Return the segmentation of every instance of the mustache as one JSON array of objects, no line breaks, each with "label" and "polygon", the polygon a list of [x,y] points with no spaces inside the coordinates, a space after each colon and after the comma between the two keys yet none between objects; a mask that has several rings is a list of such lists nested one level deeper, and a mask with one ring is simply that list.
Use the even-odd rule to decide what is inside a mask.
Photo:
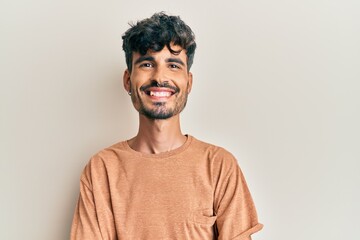
[{"label": "mustache", "polygon": [[175,86],[171,86],[168,82],[159,83],[155,81],[151,82],[150,84],[142,86],[140,88],[141,91],[147,91],[149,88],[154,87],[165,88],[172,89],[176,93],[180,91],[180,89],[179,88]]}]

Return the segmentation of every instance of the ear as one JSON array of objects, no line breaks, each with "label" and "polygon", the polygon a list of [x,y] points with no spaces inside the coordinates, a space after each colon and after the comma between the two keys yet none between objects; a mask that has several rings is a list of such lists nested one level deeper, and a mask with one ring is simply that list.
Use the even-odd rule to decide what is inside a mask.
[{"label": "ear", "polygon": [[188,74],[188,94],[191,92],[193,80],[193,75],[190,71]]},{"label": "ear", "polygon": [[128,92],[132,91],[131,90],[131,86],[130,75],[131,75],[128,69],[127,68],[124,72],[123,77],[123,83],[124,89]]}]

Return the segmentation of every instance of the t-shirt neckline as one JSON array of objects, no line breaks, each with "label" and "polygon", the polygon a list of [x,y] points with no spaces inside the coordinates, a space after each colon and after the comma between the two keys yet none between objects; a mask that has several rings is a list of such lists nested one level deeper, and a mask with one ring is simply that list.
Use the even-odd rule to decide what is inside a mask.
[{"label": "t-shirt neckline", "polygon": [[154,154],[150,153],[145,153],[139,152],[131,148],[128,142],[128,140],[122,142],[124,143],[122,144],[126,150],[140,157],[151,158],[157,159],[160,158],[165,158],[173,156],[178,154],[186,150],[192,142],[193,138],[191,135],[186,134],[187,138],[183,145],[175,149],[165,152],[158,153]]}]

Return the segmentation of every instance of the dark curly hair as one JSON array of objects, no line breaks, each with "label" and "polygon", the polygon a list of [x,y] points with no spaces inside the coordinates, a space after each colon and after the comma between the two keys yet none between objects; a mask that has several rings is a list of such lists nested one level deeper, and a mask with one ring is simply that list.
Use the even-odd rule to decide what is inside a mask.
[{"label": "dark curly hair", "polygon": [[156,51],[157,52],[162,50],[166,46],[172,54],[179,54],[181,51],[175,51],[170,48],[170,42],[181,47],[186,50],[188,71],[189,70],[193,62],[196,46],[194,33],[192,32],[191,28],[182,21],[179,16],[170,16],[162,12],[155,14],[149,18],[139,21],[135,24],[130,24],[131,28],[127,30],[122,37],[123,41],[123,49],[125,53],[127,67],[131,73],[132,67],[132,56],[133,52],[138,52],[142,55],[146,54],[148,50]]}]

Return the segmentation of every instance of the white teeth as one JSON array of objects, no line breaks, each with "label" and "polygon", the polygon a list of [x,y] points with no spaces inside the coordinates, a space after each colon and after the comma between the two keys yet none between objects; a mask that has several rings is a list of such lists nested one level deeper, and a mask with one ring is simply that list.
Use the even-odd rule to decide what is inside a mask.
[{"label": "white teeth", "polygon": [[155,91],[157,92],[150,91],[150,96],[163,97],[169,97],[171,94],[172,93],[167,91],[161,92]]}]

